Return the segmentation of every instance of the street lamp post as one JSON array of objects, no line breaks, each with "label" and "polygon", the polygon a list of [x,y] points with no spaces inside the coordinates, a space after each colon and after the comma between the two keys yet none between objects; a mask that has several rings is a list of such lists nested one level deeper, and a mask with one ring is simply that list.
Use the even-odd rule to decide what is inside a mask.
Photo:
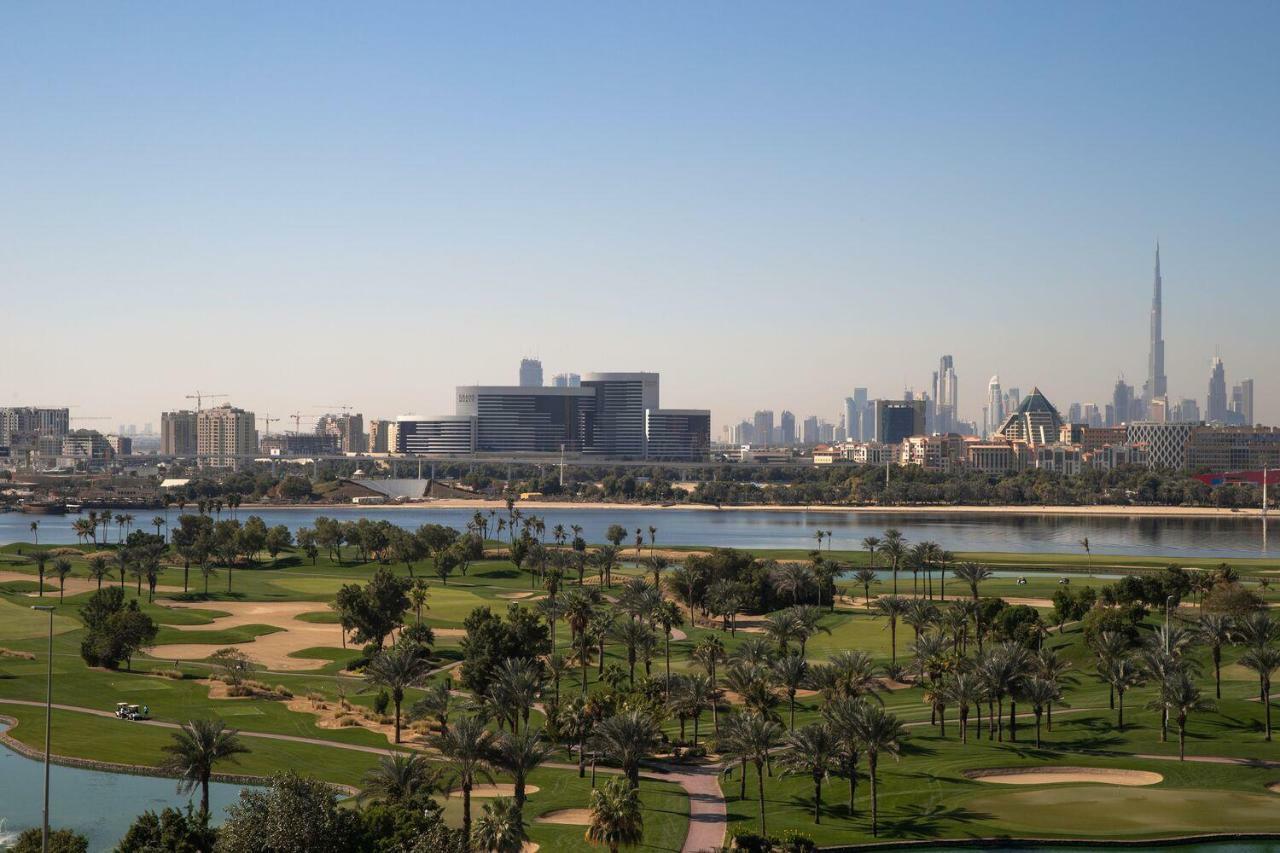
[{"label": "street lamp post", "polygon": [[49,605],[32,605],[33,610],[47,612],[49,616],[49,624],[47,652],[48,656],[47,676],[45,733],[43,802],[41,848],[42,853],[48,853],[49,845],[49,800],[50,778],[51,720],[52,670],[53,646],[53,617],[56,607]]}]

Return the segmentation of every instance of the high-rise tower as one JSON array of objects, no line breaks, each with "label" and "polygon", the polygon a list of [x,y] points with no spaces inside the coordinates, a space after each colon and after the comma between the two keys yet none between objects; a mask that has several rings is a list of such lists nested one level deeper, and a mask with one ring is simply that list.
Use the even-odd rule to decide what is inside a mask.
[{"label": "high-rise tower", "polygon": [[1148,377],[1143,389],[1144,400],[1149,404],[1156,398],[1164,397],[1167,393],[1167,380],[1164,370],[1164,342],[1162,334],[1162,284],[1159,245],[1158,241],[1156,245],[1153,300],[1150,315],[1150,340],[1148,370]]}]

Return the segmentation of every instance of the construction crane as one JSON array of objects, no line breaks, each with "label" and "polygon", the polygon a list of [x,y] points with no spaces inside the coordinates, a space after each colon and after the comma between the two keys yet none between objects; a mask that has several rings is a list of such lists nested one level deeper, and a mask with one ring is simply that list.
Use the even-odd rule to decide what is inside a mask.
[{"label": "construction crane", "polygon": [[218,398],[225,398],[229,394],[221,393],[217,394],[207,393],[203,393],[198,390],[193,394],[184,395],[186,399],[195,399],[197,402],[197,415],[202,409],[202,400],[205,398],[213,399]]},{"label": "construction crane", "polygon": [[270,438],[270,426],[272,422],[277,422],[281,419],[279,417],[271,418],[268,411],[265,416],[260,417],[257,419],[266,423],[266,436]]},{"label": "construction crane", "polygon": [[303,418],[309,418],[318,417],[314,415],[295,412],[288,416],[295,421],[295,434],[300,434],[300,423]]},{"label": "construction crane", "polygon": [[313,404],[318,408],[322,408],[341,411],[344,417],[349,417],[349,413],[352,408],[351,404]]}]

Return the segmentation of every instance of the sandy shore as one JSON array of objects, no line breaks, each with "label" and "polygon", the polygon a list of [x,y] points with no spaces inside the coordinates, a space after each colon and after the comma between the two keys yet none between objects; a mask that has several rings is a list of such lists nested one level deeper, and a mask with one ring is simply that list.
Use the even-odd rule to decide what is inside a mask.
[{"label": "sandy shore", "polygon": [[[1255,507],[1236,510],[1212,507],[1138,506],[1093,505],[1087,506],[1015,505],[918,505],[894,506],[796,505],[717,505],[689,503],[671,504],[604,503],[573,501],[520,501],[515,505],[523,512],[553,512],[557,510],[623,512],[627,511],[806,512],[863,515],[918,516],[922,515],[1067,516],[1206,518],[1262,519],[1261,510]],[[396,510],[465,509],[506,512],[506,502],[498,500],[438,499],[409,503],[367,505],[320,503],[301,505],[241,505],[240,512],[252,512],[256,509],[316,511],[330,509]],[[1280,516],[1274,509],[1269,516]]]}]

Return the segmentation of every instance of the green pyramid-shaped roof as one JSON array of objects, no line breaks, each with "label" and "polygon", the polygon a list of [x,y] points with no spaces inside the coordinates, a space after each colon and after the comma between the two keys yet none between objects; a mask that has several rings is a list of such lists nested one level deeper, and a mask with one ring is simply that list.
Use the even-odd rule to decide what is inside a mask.
[{"label": "green pyramid-shaped roof", "polygon": [[1057,410],[1047,399],[1039,389],[1035,386],[1030,394],[1026,396],[1019,406],[1018,411],[1019,414],[1035,413],[1045,413],[1060,417]]}]

